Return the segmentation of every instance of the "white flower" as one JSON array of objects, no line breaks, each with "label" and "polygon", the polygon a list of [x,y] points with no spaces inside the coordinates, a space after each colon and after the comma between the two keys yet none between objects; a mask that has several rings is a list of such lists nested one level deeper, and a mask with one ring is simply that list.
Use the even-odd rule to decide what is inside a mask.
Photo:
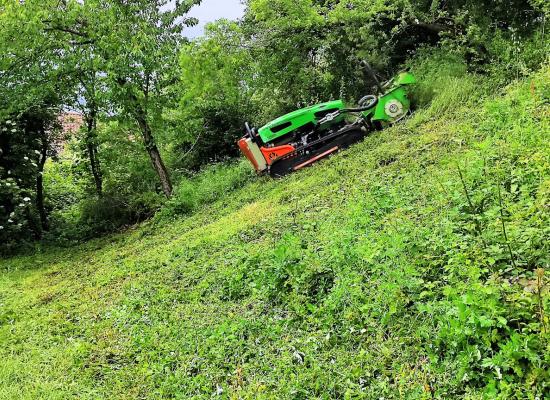
[{"label": "white flower", "polygon": [[38,155],[40,155],[40,152],[38,150],[34,150],[34,153]]},{"label": "white flower", "polygon": [[13,223],[13,220],[9,219],[8,218],[8,223]]},{"label": "white flower", "polygon": [[19,207],[23,207],[26,205],[24,203],[20,203],[19,206]]},{"label": "white flower", "polygon": [[0,226],[0,230],[3,230],[5,228],[2,226]]},{"label": "white flower", "polygon": [[11,212],[9,216],[11,218],[13,218],[15,216],[15,212]]},{"label": "white flower", "polygon": [[25,155],[24,160],[28,161],[30,159],[26,156]]},{"label": "white flower", "polygon": [[23,200],[26,202],[30,202],[32,200],[28,197],[25,197]]},{"label": "white flower", "polygon": [[6,186],[8,187],[12,185],[8,182],[6,182]]},{"label": "white flower", "polygon": [[37,167],[37,164],[33,162],[31,164],[36,167]]}]

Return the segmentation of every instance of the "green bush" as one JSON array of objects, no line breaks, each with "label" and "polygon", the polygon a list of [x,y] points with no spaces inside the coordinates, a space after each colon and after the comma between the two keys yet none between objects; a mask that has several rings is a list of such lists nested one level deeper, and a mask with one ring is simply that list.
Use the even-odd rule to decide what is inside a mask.
[{"label": "green bush", "polygon": [[253,170],[247,160],[242,159],[238,161],[227,163],[221,163],[210,165],[190,178],[183,179],[175,186],[173,196],[166,204],[158,216],[164,217],[181,214],[187,214],[196,210],[205,205],[230,194],[233,191],[241,187],[251,179],[254,175]]},{"label": "green bush", "polygon": [[407,66],[416,76],[418,83],[412,87],[412,94],[417,106],[429,109],[428,114],[432,116],[437,116],[451,109],[457,109],[479,99],[486,92],[485,81],[475,75],[468,73],[466,63],[461,55],[448,48],[433,49],[429,48],[424,48],[414,57],[408,61]]},{"label": "green bush", "polygon": [[48,160],[45,166],[44,177],[44,184],[46,200],[46,204],[50,213],[58,212],[72,207],[88,195],[87,184],[86,180],[82,178],[82,174],[75,173],[74,161],[68,153],[57,160]]},{"label": "green bush", "polygon": [[51,213],[50,220],[52,229],[44,235],[45,242],[58,245],[71,245],[111,233],[116,232],[152,217],[166,199],[160,193],[146,192],[140,195],[134,195],[129,200],[119,195],[108,193],[100,197],[87,197],[80,200],[76,204],[66,206],[61,210],[57,210]]}]

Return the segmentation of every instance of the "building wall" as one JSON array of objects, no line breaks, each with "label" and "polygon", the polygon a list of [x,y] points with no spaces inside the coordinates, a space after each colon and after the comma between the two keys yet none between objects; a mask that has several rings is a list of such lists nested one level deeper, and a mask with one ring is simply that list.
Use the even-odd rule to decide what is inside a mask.
[{"label": "building wall", "polygon": [[82,114],[74,111],[70,111],[61,113],[58,118],[61,125],[62,134],[59,139],[54,145],[57,152],[59,155],[63,152],[65,144],[74,136],[78,133],[79,129],[84,125],[84,119]]},{"label": "building wall", "polygon": [[62,131],[65,136],[71,136],[77,133],[80,128],[84,123],[83,115],[77,112],[63,112],[59,117],[60,122],[62,126]]}]

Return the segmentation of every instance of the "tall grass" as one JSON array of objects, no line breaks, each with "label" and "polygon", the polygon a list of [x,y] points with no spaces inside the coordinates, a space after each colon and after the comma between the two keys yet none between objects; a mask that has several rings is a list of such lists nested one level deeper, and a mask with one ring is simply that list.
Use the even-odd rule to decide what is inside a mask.
[{"label": "tall grass", "polygon": [[418,108],[424,108],[423,113],[417,115],[415,122],[419,123],[449,113],[453,113],[478,102],[488,93],[491,86],[486,78],[467,72],[467,66],[462,57],[444,50],[430,50],[430,56],[422,53],[409,62],[411,71],[417,76],[418,83],[413,87],[412,96]]},{"label": "tall grass", "polygon": [[203,206],[227,195],[249,182],[255,175],[248,161],[244,159],[241,159],[233,162],[216,164],[208,166],[191,178],[183,178],[174,188],[173,196],[166,204],[158,215],[161,219],[175,215],[188,214],[197,210]]}]

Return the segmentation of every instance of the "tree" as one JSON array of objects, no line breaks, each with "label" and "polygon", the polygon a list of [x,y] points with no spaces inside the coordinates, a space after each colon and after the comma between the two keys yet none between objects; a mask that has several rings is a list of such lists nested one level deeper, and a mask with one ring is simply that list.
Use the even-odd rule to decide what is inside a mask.
[{"label": "tree", "polygon": [[407,0],[356,0],[352,1],[330,0],[249,0],[243,26],[246,32],[263,81],[284,101],[293,105],[334,97],[358,98],[359,92],[372,83],[360,70],[359,63],[360,59],[367,59],[373,67],[389,76],[420,46],[437,44],[444,37],[453,42],[467,55],[469,51],[477,52],[478,56],[485,56],[484,42],[489,42],[493,32],[498,31],[502,33],[520,30],[528,33],[533,31],[541,21],[540,15],[529,2],[519,0],[477,1],[465,0],[443,1]]},{"label": "tree", "polygon": [[179,47],[185,40],[182,34],[182,27],[197,22],[192,19],[185,19],[185,15],[194,4],[199,4],[200,0],[173,3],[167,0],[138,0],[131,2],[112,1],[102,2],[102,8],[97,1],[86,2],[84,7],[88,9],[90,35],[98,48],[98,52],[105,62],[105,71],[113,100],[120,108],[123,114],[134,119],[141,133],[147,153],[159,178],[163,192],[169,198],[172,193],[172,182],[160,152],[156,139],[155,128],[161,125],[163,112],[173,100],[167,96],[170,87],[176,83],[178,78],[177,57]]},{"label": "tree", "polygon": [[41,8],[19,3],[20,2],[1,2],[0,25],[0,180],[2,184],[0,204],[0,224],[7,243],[17,243],[32,236],[41,237],[42,231],[50,229],[44,202],[43,177],[43,168],[47,158],[52,155],[52,146],[58,131],[56,127],[57,115],[67,91],[66,82],[60,73],[58,53],[52,51],[52,46],[37,22],[47,14]]},{"label": "tree", "polygon": [[52,145],[58,136],[58,128],[57,113],[55,109],[45,106],[34,109],[30,109],[19,115],[14,114],[12,118],[0,121],[0,227],[0,237],[6,235],[4,243],[16,242],[21,239],[31,235],[40,238],[43,231],[49,231],[48,217],[44,202],[44,189],[43,180],[44,166],[48,158],[55,154],[55,150]]},{"label": "tree", "polygon": [[[100,59],[101,69],[98,73],[105,75],[105,80],[113,106],[120,117],[128,117],[134,120],[142,138],[153,167],[159,178],[162,190],[168,198],[172,192],[172,183],[158,146],[156,129],[162,125],[164,109],[175,100],[168,97],[169,89],[178,81],[177,54],[180,46],[185,40],[181,33],[184,26],[195,24],[197,20],[184,17],[192,6],[200,3],[200,0],[192,0],[183,2],[166,0],[135,0],[131,2],[123,2],[115,0],[88,0],[82,4],[75,2],[65,2],[54,7],[54,15],[42,22],[46,24],[45,31],[66,35],[67,42],[77,46],[93,46],[95,55]],[[93,121],[89,119],[90,125],[93,131]]]},{"label": "tree", "polygon": [[99,163],[95,133],[101,98],[97,85],[98,72],[97,57],[94,53],[93,41],[77,30],[76,26],[85,24],[79,15],[78,2],[36,1],[31,0],[23,3],[5,2],[4,21],[1,34],[4,35],[6,69],[0,69],[6,82],[11,82],[10,90],[12,101],[20,111],[28,107],[39,113],[35,104],[41,104],[40,99],[55,93],[63,93],[59,98],[59,105],[82,108],[86,121],[86,132],[84,139],[97,192],[101,196],[102,188],[101,171]]},{"label": "tree", "polygon": [[50,226],[44,200],[45,196],[44,191],[44,181],[43,177],[44,171],[44,167],[48,158],[56,155],[56,149],[54,145],[60,136],[60,131],[59,120],[57,119],[58,109],[46,105],[34,110],[27,110],[20,118],[26,137],[36,138],[35,142],[38,148],[34,150],[36,161],[31,163],[36,167],[35,200],[35,204],[40,220],[40,226],[42,231],[48,231]]},{"label": "tree", "polygon": [[74,64],[74,74],[78,82],[78,86],[77,97],[74,102],[82,113],[84,118],[84,127],[83,144],[89,163],[90,170],[93,178],[96,193],[98,197],[103,197],[103,175],[99,156],[98,139],[97,135],[99,115],[102,108],[105,108],[105,93],[106,91],[104,81],[100,73],[101,67],[97,53],[92,42],[89,46],[83,47],[77,46],[73,47],[75,63]]},{"label": "tree", "polygon": [[254,77],[253,69],[254,61],[251,56],[241,28],[237,23],[223,20],[206,25],[204,36],[182,47],[180,59],[181,77],[179,88],[180,103],[178,116],[174,121],[177,125],[175,141],[180,149],[179,166],[196,170],[206,163],[239,155],[235,142],[242,134],[245,120],[252,121]]}]

